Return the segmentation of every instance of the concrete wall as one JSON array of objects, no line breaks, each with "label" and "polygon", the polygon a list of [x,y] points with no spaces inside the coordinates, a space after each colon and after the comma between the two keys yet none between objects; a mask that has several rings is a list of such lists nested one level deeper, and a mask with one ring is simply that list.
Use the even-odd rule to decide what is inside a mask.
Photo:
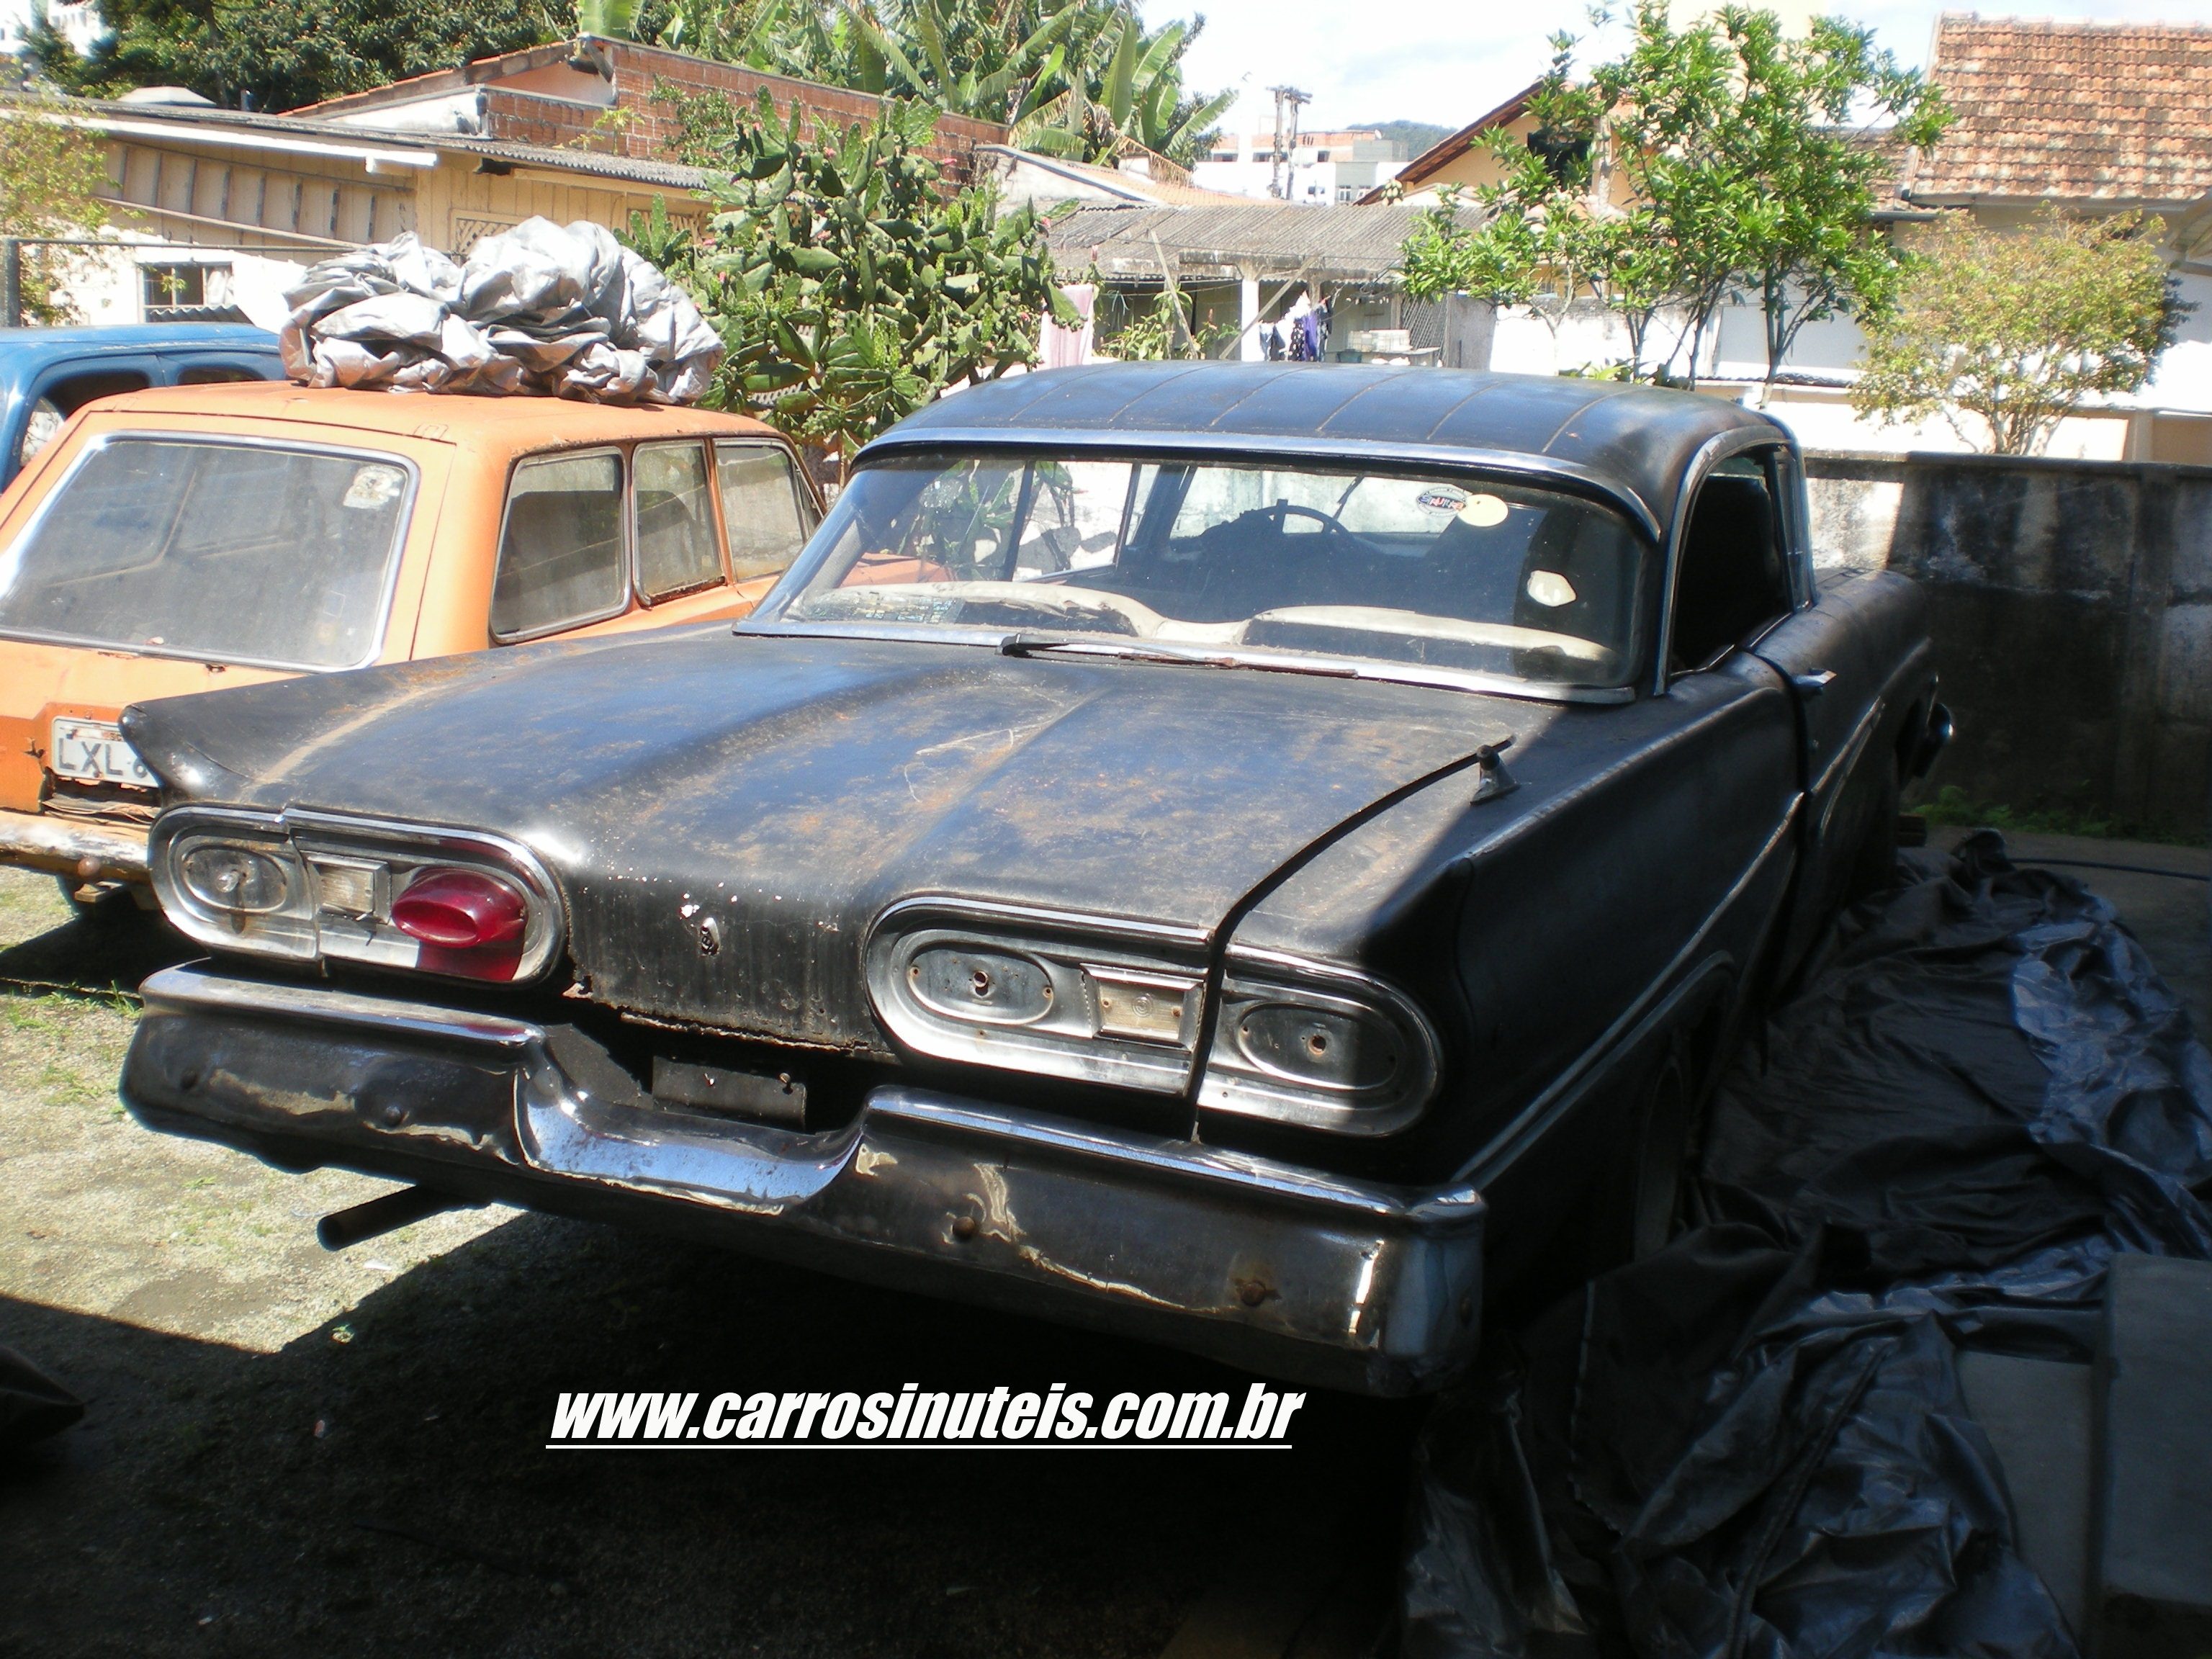
[{"label": "concrete wall", "polygon": [[1978,799],[2025,808],[2063,807],[2200,835],[2206,830],[2212,728],[2212,467],[1942,455],[1872,458],[1815,454],[1808,458],[1816,556],[1823,565],[1898,569],[1927,584],[1945,696],[1959,718],[1959,736],[1932,781],[1960,785]]}]

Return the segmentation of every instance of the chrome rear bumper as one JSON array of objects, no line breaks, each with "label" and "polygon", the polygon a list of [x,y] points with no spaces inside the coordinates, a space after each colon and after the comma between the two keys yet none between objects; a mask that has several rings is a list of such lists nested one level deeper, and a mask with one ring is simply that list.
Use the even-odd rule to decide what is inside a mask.
[{"label": "chrome rear bumper", "polygon": [[1158,1340],[1290,1379],[1386,1395],[1438,1387],[1472,1358],[1479,1322],[1484,1201],[1471,1188],[1419,1193],[1347,1181],[1190,1143],[1129,1135],[907,1086],[876,1087],[854,1122],[836,1131],[804,1133],[665,1105],[643,1096],[603,1051],[574,1030],[306,984],[228,976],[201,964],[155,975],[122,1079],[125,1103],[149,1127],[230,1143],[295,1169],[334,1164],[422,1182],[465,1196],[654,1226],[848,1275]]},{"label": "chrome rear bumper", "polygon": [[96,820],[47,813],[0,810],[0,863],[49,871],[82,882],[101,880],[143,883],[149,879],[147,860],[148,831],[143,826],[119,826]]}]

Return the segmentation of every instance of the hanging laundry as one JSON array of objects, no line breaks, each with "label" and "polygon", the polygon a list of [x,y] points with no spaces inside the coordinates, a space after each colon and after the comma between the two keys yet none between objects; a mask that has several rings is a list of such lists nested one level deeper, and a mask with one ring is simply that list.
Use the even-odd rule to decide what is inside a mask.
[{"label": "hanging laundry", "polygon": [[1081,366],[1090,360],[1093,343],[1094,309],[1098,288],[1093,283],[1062,284],[1061,290],[1082,319],[1079,327],[1068,328],[1058,324],[1048,309],[1042,320],[1038,354],[1040,368]]}]

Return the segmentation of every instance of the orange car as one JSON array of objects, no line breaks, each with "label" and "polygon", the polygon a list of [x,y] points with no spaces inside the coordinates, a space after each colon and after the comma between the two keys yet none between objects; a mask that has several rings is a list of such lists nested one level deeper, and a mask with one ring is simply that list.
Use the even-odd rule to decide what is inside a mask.
[{"label": "orange car", "polygon": [[153,389],[92,404],[0,496],[0,861],[53,871],[73,896],[91,884],[144,881],[146,830],[156,807],[152,780],[117,732],[118,711],[131,702],[296,675],[480,650],[545,637],[661,626],[748,612],[793,556],[818,518],[819,501],[787,441],[753,420],[689,408],[605,406],[538,398],[434,398],[272,383]]}]

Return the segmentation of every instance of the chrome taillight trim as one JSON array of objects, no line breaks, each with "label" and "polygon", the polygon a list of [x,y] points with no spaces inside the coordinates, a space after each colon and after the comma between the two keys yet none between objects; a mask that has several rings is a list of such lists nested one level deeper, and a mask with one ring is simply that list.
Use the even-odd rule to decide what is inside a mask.
[{"label": "chrome taillight trim", "polygon": [[[304,809],[271,812],[185,804],[158,817],[149,838],[149,865],[157,896],[170,921],[189,937],[212,948],[305,961],[330,957],[375,963],[379,959],[333,939],[318,896],[315,860],[321,854],[334,863],[367,859],[416,864],[433,862],[481,869],[519,889],[526,901],[523,946],[510,984],[539,978],[557,961],[568,927],[560,889],[537,854],[521,842],[487,832]],[[197,900],[177,877],[177,861],[191,845],[206,841],[235,840],[284,863],[292,890],[279,915],[291,928],[251,937],[228,916]],[[414,966],[405,970],[476,983],[473,977]]]},{"label": "chrome taillight trim", "polygon": [[[1222,983],[1221,1004],[1197,1097],[1200,1109],[1349,1135],[1383,1135],[1401,1130],[1420,1116],[1435,1096],[1442,1069],[1441,1045],[1431,1024],[1411,998],[1381,980],[1348,969],[1275,952],[1234,952]],[[1277,1004],[1342,1018],[1381,1021],[1393,1029],[1403,1061],[1389,1082],[1367,1088],[1304,1082],[1248,1054],[1238,1036],[1247,1013]]]},{"label": "chrome taillight trim", "polygon": [[[1043,909],[939,897],[906,899],[888,908],[872,926],[864,950],[866,985],[878,1018],[900,1043],[929,1057],[1161,1094],[1182,1093],[1195,1072],[1205,997],[1204,933],[1194,930]],[[963,1017],[924,992],[923,959],[936,951],[966,952],[985,968],[993,956],[1034,969],[1047,986],[1035,1010],[1014,1018],[978,991],[976,1009]],[[1174,1040],[1127,1035],[1132,1021],[1101,1006],[1101,993],[1182,997]]]}]

